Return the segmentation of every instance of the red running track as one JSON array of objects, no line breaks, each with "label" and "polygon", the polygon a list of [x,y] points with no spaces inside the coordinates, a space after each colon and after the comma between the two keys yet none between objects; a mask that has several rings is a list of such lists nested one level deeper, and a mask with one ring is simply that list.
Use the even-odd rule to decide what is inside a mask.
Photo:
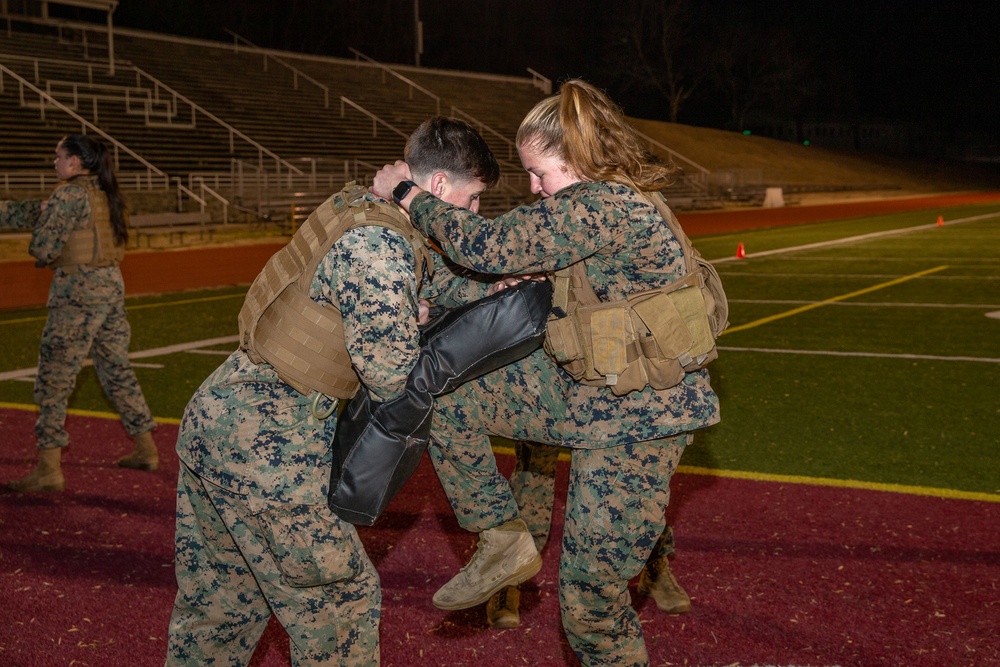
[{"label": "red running track", "polygon": [[[654,666],[789,665],[871,667],[1000,667],[1000,503],[924,497],[875,491],[678,474],[672,484],[671,522],[676,528],[677,555],[672,568],[693,599],[691,614],[668,616],[632,591]],[[68,425],[73,444],[63,457],[68,489],[60,494],[0,494],[0,666],[51,667],[58,665],[163,665],[166,633],[176,587],[172,566],[175,493],[178,465],[173,449],[178,427],[167,425],[155,432],[163,467],[155,473],[123,470],[112,464],[130,445],[118,420],[71,416]],[[359,530],[366,550],[378,568],[383,586],[382,667],[439,666],[509,667],[513,665],[576,666],[561,630],[556,580],[568,464],[559,462],[554,529],[540,574],[522,588],[522,627],[502,632],[486,628],[483,607],[448,614],[431,606],[430,598],[468,559],[475,537],[459,529],[427,459],[374,527]],[[0,454],[0,481],[22,475],[34,459],[33,411],[0,409],[0,428],[7,442]],[[272,622],[250,667],[288,667],[287,635]],[[509,473],[513,456],[499,455],[502,472]]]},{"label": "red running track", "polygon": [[[280,243],[248,244],[167,250],[129,252],[122,266],[128,296],[250,283],[270,256],[284,245]],[[864,201],[824,205],[729,211],[684,213],[677,215],[688,234],[692,236],[899,212],[1000,201],[1000,192],[975,192],[919,197]],[[50,280],[50,271],[36,269],[31,261],[0,263],[0,284],[6,287],[0,294],[0,309],[44,306]]]}]

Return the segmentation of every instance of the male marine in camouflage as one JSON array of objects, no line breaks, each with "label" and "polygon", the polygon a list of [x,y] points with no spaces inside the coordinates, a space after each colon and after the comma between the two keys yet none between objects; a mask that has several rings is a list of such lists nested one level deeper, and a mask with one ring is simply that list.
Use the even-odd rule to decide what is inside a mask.
[{"label": "male marine in camouflage", "polygon": [[[318,391],[303,393],[294,389],[278,354],[273,363],[254,363],[250,357],[260,350],[240,349],[232,354],[200,387],[185,410],[177,445],[181,466],[178,485],[175,565],[179,589],[170,623],[166,665],[247,664],[272,612],[289,632],[293,665],[377,665],[379,660],[380,583],[352,524],[344,522],[327,508],[335,420],[333,400]],[[348,358],[363,386],[380,401],[399,396],[418,355],[418,253],[401,227],[366,225],[346,231],[322,257],[308,284],[308,298],[327,309],[339,311]],[[482,138],[464,122],[438,117],[423,123],[407,143],[407,156],[415,162],[414,177],[445,200],[476,211],[480,192],[498,180],[499,168]],[[402,213],[385,201],[366,195],[346,203],[356,215],[388,215],[413,230]],[[283,352],[304,356],[290,346]]]}]

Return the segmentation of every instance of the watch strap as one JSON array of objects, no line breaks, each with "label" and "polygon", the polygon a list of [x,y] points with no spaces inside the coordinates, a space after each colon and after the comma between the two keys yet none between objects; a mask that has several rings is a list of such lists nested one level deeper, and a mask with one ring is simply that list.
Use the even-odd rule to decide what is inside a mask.
[{"label": "watch strap", "polygon": [[405,198],[413,187],[417,187],[416,183],[411,180],[404,180],[395,187],[392,193],[393,200],[397,205],[401,205],[401,200]]}]

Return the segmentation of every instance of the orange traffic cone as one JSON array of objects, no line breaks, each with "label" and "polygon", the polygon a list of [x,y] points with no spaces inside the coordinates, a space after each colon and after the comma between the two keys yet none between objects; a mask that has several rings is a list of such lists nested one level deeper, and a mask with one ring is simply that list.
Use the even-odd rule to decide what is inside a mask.
[{"label": "orange traffic cone", "polygon": [[744,245],[741,241],[737,246],[736,257],[739,258],[746,258],[746,253]]},{"label": "orange traffic cone", "polygon": [[943,216],[939,215],[937,219],[936,225],[939,226],[943,226],[944,222],[943,220]]}]

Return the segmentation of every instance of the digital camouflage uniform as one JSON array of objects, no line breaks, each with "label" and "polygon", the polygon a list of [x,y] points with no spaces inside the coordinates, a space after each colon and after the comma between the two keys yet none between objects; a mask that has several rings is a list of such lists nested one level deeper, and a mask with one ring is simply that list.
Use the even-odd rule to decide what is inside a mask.
[{"label": "digital camouflage uniform", "polygon": [[[281,380],[269,364],[254,365],[244,351],[236,351],[202,384],[185,409],[176,449],[182,463],[178,486],[175,565],[179,589],[170,625],[167,665],[247,664],[272,611],[289,634],[293,665],[377,665],[379,660],[380,583],[353,526],[331,512],[327,504],[336,416],[321,421],[312,414],[312,396],[301,395]],[[418,355],[417,288],[412,247],[400,234],[375,225],[352,229],[333,245],[316,270],[309,294],[316,302],[340,308],[352,361],[365,387],[381,401],[398,396]]]},{"label": "digital camouflage uniform", "polygon": [[[556,470],[560,448],[556,446],[518,441],[514,443],[515,457],[515,466],[509,478],[510,487],[521,517],[525,522],[533,538],[537,550],[541,552],[547,542],[550,533],[555,489]],[[671,525],[666,525],[651,554],[650,559],[667,559],[675,553],[673,532]]]},{"label": "digital camouflage uniform", "polygon": [[[65,427],[67,406],[80,371],[89,354],[102,387],[120,415],[126,431],[132,437],[153,430],[156,426],[128,357],[130,330],[124,303],[124,285],[119,266],[80,266],[73,267],[55,267],[47,301],[48,315],[42,335],[33,397],[40,409],[35,428],[38,446],[43,449],[64,447],[70,442]],[[96,185],[97,176],[85,175],[59,184],[51,195],[43,213],[40,201],[3,202],[2,227],[32,229],[29,251],[39,267],[51,267],[59,258],[72,231],[91,228],[91,213],[87,190],[80,184],[86,178]],[[105,196],[98,189],[95,196]]]},{"label": "digital camouflage uniform", "polygon": [[[585,665],[648,665],[648,660],[637,615],[631,606],[627,583],[638,574],[665,527],[670,480],[692,431],[718,422],[718,402],[706,370],[687,374],[679,385],[660,391],[649,388],[618,397],[608,389],[575,383],[543,350],[437,398],[431,456],[461,526],[478,533],[518,516],[510,486],[497,471],[487,434],[573,448],[560,566],[560,598],[564,628],[575,652]],[[653,207],[625,185],[606,183],[577,183],[549,197],[491,220],[451,206],[427,194],[418,194],[410,204],[411,218],[455,261],[478,272],[510,274],[552,271],[583,260],[594,291],[605,302],[681,278],[685,270],[679,243]]]}]

